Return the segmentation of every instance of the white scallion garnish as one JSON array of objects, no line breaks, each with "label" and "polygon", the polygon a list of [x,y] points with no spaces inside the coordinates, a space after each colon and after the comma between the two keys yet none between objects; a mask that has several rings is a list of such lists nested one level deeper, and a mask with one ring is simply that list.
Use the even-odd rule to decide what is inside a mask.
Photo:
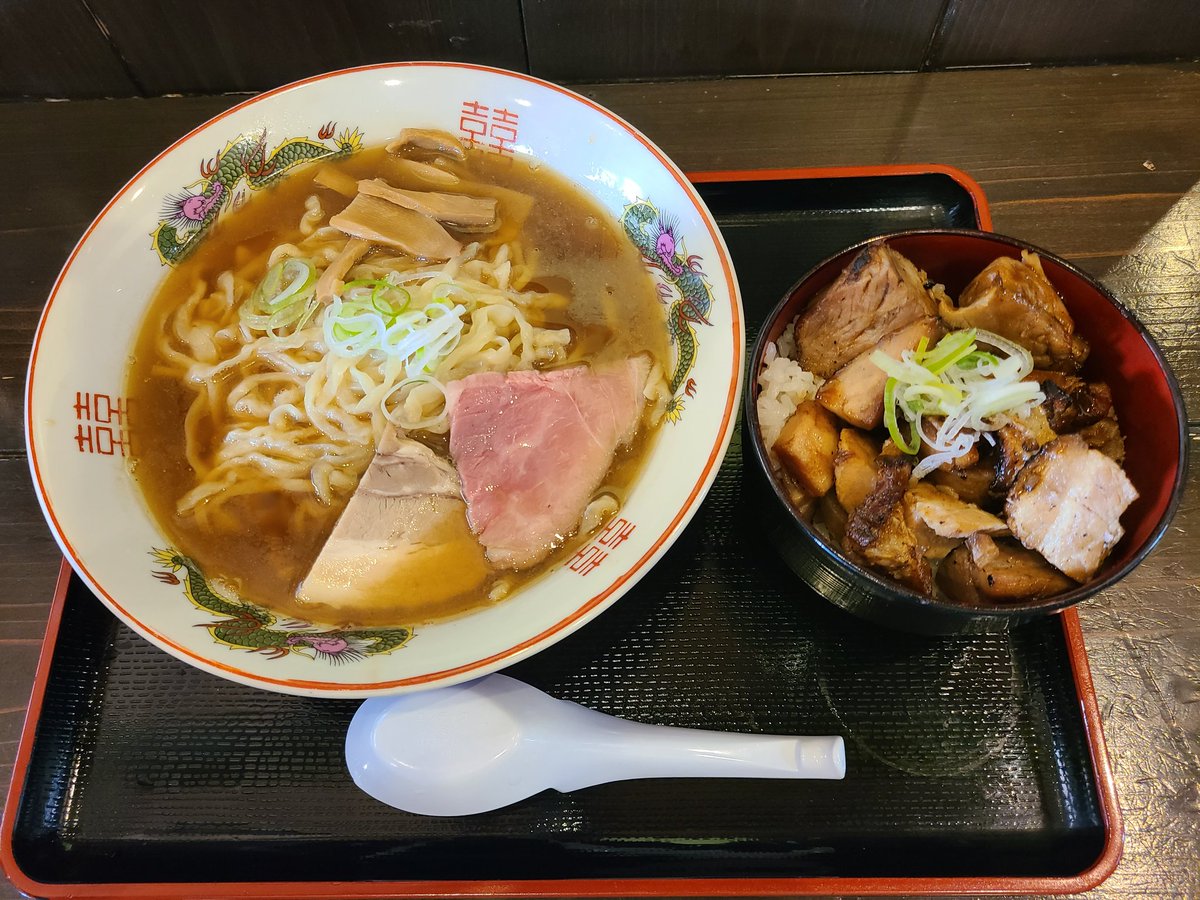
[{"label": "white scallion garnish", "polygon": [[[1022,380],[1035,368],[1031,353],[1010,340],[981,329],[970,329],[948,333],[931,349],[923,338],[917,348],[903,352],[899,361],[878,350],[869,359],[889,376],[884,389],[884,421],[892,441],[908,455],[917,455],[923,440],[935,451],[914,467],[913,478],[918,480],[933,470],[970,452],[981,435],[997,430],[1004,424],[1000,414],[1023,415],[1046,399],[1038,383]],[[934,416],[943,421],[935,428],[926,429],[926,419]],[[900,427],[901,418],[909,424],[907,436]]]}]

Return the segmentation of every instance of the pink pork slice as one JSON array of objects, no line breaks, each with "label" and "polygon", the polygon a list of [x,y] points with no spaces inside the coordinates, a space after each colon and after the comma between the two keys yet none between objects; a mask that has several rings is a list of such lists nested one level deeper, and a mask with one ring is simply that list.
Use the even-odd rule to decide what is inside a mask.
[{"label": "pink pork slice", "polygon": [[644,403],[643,392],[649,372],[649,360],[639,357],[594,368],[583,366],[545,372],[478,373],[446,385],[450,430],[450,449],[462,482],[470,523],[493,564],[501,568],[522,569],[541,561],[576,529],[585,508],[611,466],[618,447],[631,441],[637,429]]}]

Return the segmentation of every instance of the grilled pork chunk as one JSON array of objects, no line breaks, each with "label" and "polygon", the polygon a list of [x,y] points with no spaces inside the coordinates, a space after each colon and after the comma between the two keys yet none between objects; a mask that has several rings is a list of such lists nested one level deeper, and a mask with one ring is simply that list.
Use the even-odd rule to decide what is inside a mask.
[{"label": "grilled pork chunk", "polygon": [[999,497],[1005,495],[1022,468],[1041,447],[1055,438],[1056,434],[1049,426],[1045,413],[1039,407],[1035,407],[1025,416],[1008,415],[1008,421],[993,435],[996,441],[995,462],[995,476],[991,486],[992,492]]},{"label": "grilled pork chunk", "polygon": [[1099,451],[1090,449],[1079,435],[1067,435],[1050,442],[1020,471],[1006,501],[1006,516],[1010,530],[1026,548],[1038,551],[1055,567],[1077,581],[1084,582],[1093,575],[1124,533],[1119,521],[1120,516],[1139,495],[1119,465]]},{"label": "grilled pork chunk", "polygon": [[922,338],[926,338],[931,346],[940,337],[941,325],[935,317],[919,319],[883,337],[838,370],[821,386],[816,395],[816,400],[844,420],[863,429],[872,430],[880,426],[883,420],[883,395],[888,375],[870,359],[876,350],[898,360],[904,351],[915,349]]},{"label": "grilled pork chunk", "polygon": [[903,256],[883,244],[873,244],[863,249],[831,285],[812,301],[796,325],[795,334],[801,366],[826,379],[886,336],[920,319],[937,315],[936,305],[925,285],[925,275]]},{"label": "grilled pork chunk", "polygon": [[1004,521],[972,504],[961,501],[952,491],[922,481],[912,486],[905,497],[908,514],[919,543],[924,546],[926,559],[942,559],[967,538],[976,533],[1003,534],[1008,530]]},{"label": "grilled pork chunk", "polygon": [[1014,341],[1030,351],[1037,367],[1069,372],[1077,371],[1088,354],[1088,344],[1075,333],[1074,323],[1054,288],[1045,275],[1038,256],[1023,252],[1021,260],[1001,256],[987,266],[961,293],[957,308],[945,297],[940,304],[940,315],[951,328],[982,328]]},{"label": "grilled pork chunk", "polygon": [[1009,540],[995,540],[985,533],[976,533],[949,554],[940,565],[937,576],[937,584],[949,598],[958,602],[973,603],[1035,599],[1060,593],[1075,586],[1074,582],[1049,564],[1037,553]]},{"label": "grilled pork chunk", "polygon": [[854,428],[843,428],[838,437],[838,448],[834,458],[834,483],[837,499],[848,515],[853,513],[870,493],[875,479],[875,461],[880,452],[879,446],[870,436]]},{"label": "grilled pork chunk", "polygon": [[1111,389],[1103,382],[1087,382],[1077,376],[1036,370],[1026,380],[1037,380],[1047,398],[1042,407],[1052,428],[1059,433],[1068,433],[1114,415]]},{"label": "grilled pork chunk", "polygon": [[838,442],[838,428],[836,419],[823,407],[811,399],[800,403],[783,428],[773,448],[781,463],[808,495],[815,497],[823,496],[833,486],[834,458]]},{"label": "grilled pork chunk", "polygon": [[1103,382],[1089,383],[1075,376],[1035,371],[1030,377],[1037,377],[1046,396],[1046,400],[1042,407],[1052,428],[1059,433],[1079,433],[1089,446],[1102,452],[1120,464],[1124,459],[1124,441],[1117,421],[1110,388]]},{"label": "grilled pork chunk", "polygon": [[1119,464],[1123,463],[1125,456],[1124,441],[1115,416],[1109,416],[1081,429],[1077,433],[1083,438],[1090,448],[1100,451]]},{"label": "grilled pork chunk", "polygon": [[881,454],[876,463],[877,469],[871,491],[849,518],[843,545],[847,552],[880,569],[913,590],[927,594],[932,591],[932,571],[916,536],[906,517],[904,499],[912,469],[910,458]]},{"label": "grilled pork chunk", "polygon": [[991,488],[996,472],[993,454],[986,454],[976,464],[962,469],[952,466],[942,466],[930,473],[924,480],[932,484],[948,488],[954,492],[960,500],[987,508],[996,504],[996,500],[991,493]]}]

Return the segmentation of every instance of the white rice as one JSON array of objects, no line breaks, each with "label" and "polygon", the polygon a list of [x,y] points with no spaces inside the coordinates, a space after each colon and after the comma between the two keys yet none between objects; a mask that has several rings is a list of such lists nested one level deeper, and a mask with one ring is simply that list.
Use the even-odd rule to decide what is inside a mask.
[{"label": "white rice", "polygon": [[787,421],[800,403],[813,397],[824,380],[805,370],[792,358],[796,352],[793,330],[790,326],[781,337],[778,343],[769,343],[764,354],[764,364],[758,376],[760,392],[756,402],[762,438],[772,465],[777,468],[779,464],[772,448]]},{"label": "white rice", "polygon": [[798,348],[795,337],[795,321],[793,321],[784,331],[777,340],[777,351],[779,356],[794,360],[798,359]]}]

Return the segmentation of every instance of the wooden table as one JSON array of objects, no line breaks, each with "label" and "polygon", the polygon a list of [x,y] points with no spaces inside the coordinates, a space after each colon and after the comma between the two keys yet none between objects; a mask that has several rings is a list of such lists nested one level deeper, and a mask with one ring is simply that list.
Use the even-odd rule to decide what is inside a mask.
[{"label": "wooden table", "polygon": [[[649,134],[684,170],[938,162],[960,167],[980,181],[990,198],[996,230],[1054,249],[1104,279],[1140,316],[1164,347],[1184,387],[1193,448],[1200,436],[1200,65],[965,71],[932,74],[805,77],[590,86],[583,90]],[[21,421],[24,375],[32,333],[49,288],[72,245],[106,200],[153,154],[183,133],[241,98],[222,96],[0,105],[0,496],[0,779],[8,783],[59,559],[30,487]],[[1194,466],[1181,509],[1158,549],[1125,582],[1088,603],[1081,613],[1126,824],[1125,857],[1113,878],[1087,896],[1098,898],[1200,896],[1200,626],[1193,612],[1200,602],[1200,472]],[[4,883],[0,897],[18,896]]]}]

